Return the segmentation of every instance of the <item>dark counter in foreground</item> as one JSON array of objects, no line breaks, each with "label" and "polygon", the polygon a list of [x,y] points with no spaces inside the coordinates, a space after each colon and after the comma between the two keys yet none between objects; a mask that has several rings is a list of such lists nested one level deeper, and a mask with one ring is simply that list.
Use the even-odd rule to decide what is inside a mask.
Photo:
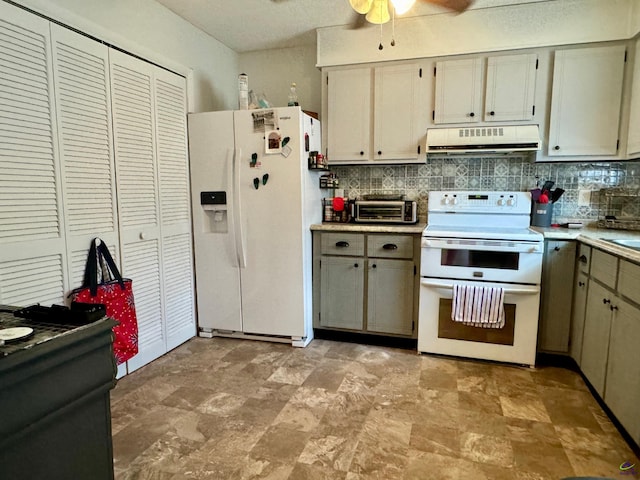
[{"label": "dark counter in foreground", "polygon": [[[112,351],[112,327],[116,324],[112,319],[105,318],[84,326],[55,326],[22,320],[22,325],[34,328],[35,334],[20,349],[16,343],[0,359],[0,477],[15,480],[29,479],[110,480],[114,479],[112,452],[110,405],[110,390],[114,387],[116,367]],[[0,317],[0,329],[18,325],[11,314],[3,313]],[[0,349],[8,350],[8,345]]]}]

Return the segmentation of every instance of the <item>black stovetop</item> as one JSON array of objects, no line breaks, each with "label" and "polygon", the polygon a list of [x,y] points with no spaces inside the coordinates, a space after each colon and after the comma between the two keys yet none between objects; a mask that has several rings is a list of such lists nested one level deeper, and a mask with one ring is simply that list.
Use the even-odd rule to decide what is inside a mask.
[{"label": "black stovetop", "polygon": [[78,325],[68,325],[56,323],[50,323],[22,318],[14,316],[12,312],[20,307],[13,307],[0,305],[0,329],[18,327],[29,327],[33,329],[33,334],[23,338],[12,341],[5,342],[5,344],[0,346],[0,358],[5,357],[19,351],[26,350],[43,343],[51,340],[79,328]]}]

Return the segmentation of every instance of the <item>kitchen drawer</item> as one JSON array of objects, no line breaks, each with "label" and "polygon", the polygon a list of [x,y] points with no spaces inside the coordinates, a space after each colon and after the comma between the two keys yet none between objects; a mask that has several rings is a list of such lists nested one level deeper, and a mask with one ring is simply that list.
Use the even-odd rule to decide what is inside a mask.
[{"label": "kitchen drawer", "polygon": [[413,255],[414,237],[410,235],[369,235],[367,241],[367,256],[381,258],[403,258],[412,259]]},{"label": "kitchen drawer", "polygon": [[579,243],[578,248],[578,255],[577,253],[578,265],[579,271],[589,274],[589,270],[591,262],[591,258],[592,248],[584,243]]},{"label": "kitchen drawer", "polygon": [[591,271],[590,276],[607,286],[615,290],[616,284],[618,259],[617,257],[593,248],[591,258]]},{"label": "kitchen drawer", "polygon": [[321,238],[321,253],[329,255],[362,256],[364,255],[364,235],[362,234],[334,233],[322,233]]},{"label": "kitchen drawer", "polygon": [[640,304],[640,289],[638,289],[638,285],[640,285],[640,265],[635,264],[621,259],[619,267],[618,282],[618,292],[629,299],[638,304]]}]

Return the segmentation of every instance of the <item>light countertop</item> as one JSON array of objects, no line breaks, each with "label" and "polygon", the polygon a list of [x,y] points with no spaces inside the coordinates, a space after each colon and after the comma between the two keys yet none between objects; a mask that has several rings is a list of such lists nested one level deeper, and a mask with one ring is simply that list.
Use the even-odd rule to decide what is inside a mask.
[{"label": "light countertop", "polygon": [[321,224],[314,224],[310,227],[312,231],[341,232],[366,233],[388,233],[411,234],[421,234],[426,226],[425,223],[395,225],[393,224],[369,224],[347,223],[323,223]]},{"label": "light countertop", "polygon": [[543,234],[545,239],[554,240],[576,240],[609,253],[622,257],[635,262],[640,263],[640,251],[605,241],[604,239],[629,239],[640,240],[640,232],[638,231],[607,229],[584,227],[580,229],[557,228],[551,227],[531,227],[535,230]]},{"label": "light countertop", "polygon": [[[557,227],[531,227],[535,230],[543,234],[546,240],[576,240],[609,253],[640,263],[640,251],[605,241],[604,239],[640,239],[640,231],[605,229],[586,227],[578,229],[572,229]],[[425,227],[426,223],[419,223],[410,225],[339,223],[324,223],[320,224],[314,224],[310,227],[312,231],[364,233],[376,233],[421,234]]]}]

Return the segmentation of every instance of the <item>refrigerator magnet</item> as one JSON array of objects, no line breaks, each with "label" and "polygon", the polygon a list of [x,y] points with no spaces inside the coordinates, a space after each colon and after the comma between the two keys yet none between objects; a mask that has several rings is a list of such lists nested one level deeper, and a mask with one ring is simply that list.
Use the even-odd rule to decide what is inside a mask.
[{"label": "refrigerator magnet", "polygon": [[268,131],[265,135],[265,154],[275,154],[282,153],[282,143],[281,145],[282,138],[278,132],[274,130]]},{"label": "refrigerator magnet", "polygon": [[289,156],[291,154],[292,150],[290,146],[286,145],[284,146],[283,146],[281,150],[282,150],[281,153],[285,158]]}]

